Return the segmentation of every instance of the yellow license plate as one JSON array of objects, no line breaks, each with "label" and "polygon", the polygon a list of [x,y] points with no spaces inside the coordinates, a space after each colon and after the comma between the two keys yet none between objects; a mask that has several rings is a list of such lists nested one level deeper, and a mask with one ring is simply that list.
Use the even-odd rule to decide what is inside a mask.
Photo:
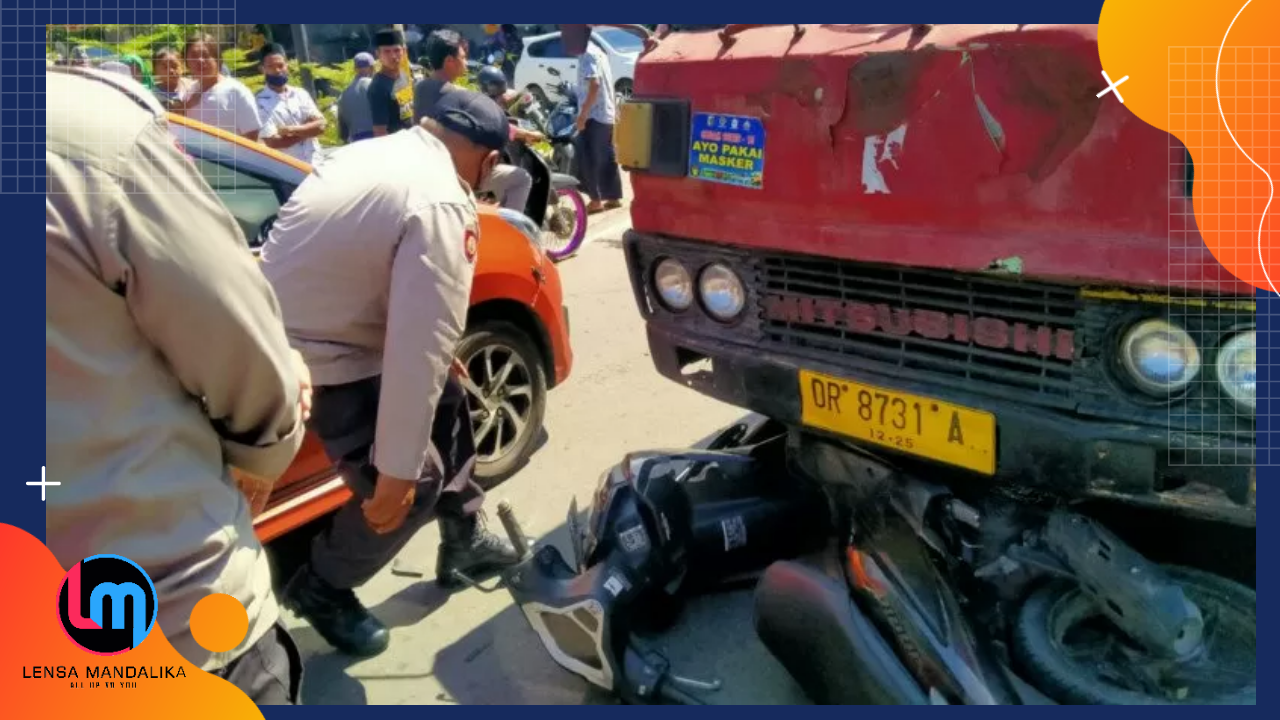
[{"label": "yellow license plate", "polygon": [[927,398],[881,388],[802,370],[799,374],[802,405],[802,422],[806,425],[914,455],[965,468],[988,475],[994,475],[996,466],[996,420],[992,414]]}]

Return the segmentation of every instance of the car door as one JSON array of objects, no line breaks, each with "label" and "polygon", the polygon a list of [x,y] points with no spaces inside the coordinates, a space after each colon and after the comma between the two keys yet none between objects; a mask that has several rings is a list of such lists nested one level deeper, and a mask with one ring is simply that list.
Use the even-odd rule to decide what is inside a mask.
[{"label": "car door", "polygon": [[170,128],[178,143],[192,160],[204,178],[236,220],[251,248],[257,252],[282,205],[304,177],[304,173],[279,160],[192,127],[172,122]]},{"label": "car door", "polygon": [[237,168],[225,166],[202,158],[194,158],[196,164],[211,187],[236,220],[251,248],[258,251],[266,234],[280,209],[288,192],[276,183]]},{"label": "car door", "polygon": [[517,69],[516,83],[519,88],[527,90],[535,86],[543,92],[548,99],[556,100],[561,98],[555,87],[561,82],[567,82],[571,87],[576,83],[578,59],[565,52],[559,33],[549,37],[530,42]]}]

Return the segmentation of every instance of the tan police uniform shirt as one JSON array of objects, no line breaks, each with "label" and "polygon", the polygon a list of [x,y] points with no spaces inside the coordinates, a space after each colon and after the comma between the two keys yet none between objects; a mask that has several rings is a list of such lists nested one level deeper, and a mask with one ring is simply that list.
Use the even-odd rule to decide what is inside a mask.
[{"label": "tan police uniform shirt", "polygon": [[304,354],[316,386],[339,385],[381,375],[381,388],[372,461],[381,473],[404,479],[420,479],[429,455],[433,410],[442,394],[455,349],[464,330],[479,238],[474,197],[469,187],[458,178],[446,146],[420,127],[342,147],[301,184],[280,212],[262,250],[263,270],[279,297],[290,341]]},{"label": "tan police uniform shirt", "polygon": [[[149,573],[158,594],[158,627],[186,659],[206,669],[221,668],[268,632],[278,616],[266,558],[254,533],[248,504],[231,480],[228,463],[271,479],[288,468],[305,432],[298,416],[299,384],[273,292],[258,270],[239,227],[168,132],[159,103],[132,80],[96,80],[82,71],[55,69],[47,74],[46,315],[46,454],[49,480],[62,483],[47,494],[47,543],[64,568],[97,553],[119,554],[136,562]],[[244,602],[250,631],[240,648],[216,656],[196,645],[188,626],[193,605],[211,593],[227,593]]]}]

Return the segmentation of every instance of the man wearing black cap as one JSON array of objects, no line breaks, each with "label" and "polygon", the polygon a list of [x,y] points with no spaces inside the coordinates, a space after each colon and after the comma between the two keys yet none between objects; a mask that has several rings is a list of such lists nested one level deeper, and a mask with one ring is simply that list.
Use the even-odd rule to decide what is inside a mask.
[{"label": "man wearing black cap", "polygon": [[374,137],[387,135],[412,127],[413,123],[411,103],[401,103],[396,96],[396,85],[399,80],[406,49],[403,33],[395,29],[387,29],[376,32],[375,39],[380,69],[370,84],[368,94],[373,123]]},{"label": "man wearing black cap", "polygon": [[457,586],[456,571],[475,576],[516,562],[512,546],[485,530],[477,518],[485,495],[472,478],[475,451],[466,397],[458,376],[466,373],[452,358],[464,330],[479,239],[473,191],[489,176],[508,137],[506,118],[496,103],[477,93],[458,88],[439,99],[431,117],[407,131],[347,146],[306,179],[282,208],[262,252],[262,269],[277,293],[289,338],[306,360],[316,387],[311,425],[332,458],[338,458],[355,497],[335,515],[331,527],[314,540],[309,564],[289,581],[283,600],[340,651],[357,656],[377,655],[388,647],[389,631],[358,602],[354,591],[384,567],[428,520],[439,517],[442,540],[435,579],[444,587]]}]

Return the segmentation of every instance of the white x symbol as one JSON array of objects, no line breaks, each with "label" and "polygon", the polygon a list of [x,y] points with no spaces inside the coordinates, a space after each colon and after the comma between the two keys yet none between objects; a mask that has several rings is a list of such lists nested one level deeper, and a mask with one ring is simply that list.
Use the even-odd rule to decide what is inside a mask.
[{"label": "white x symbol", "polygon": [[1101,98],[1109,92],[1113,92],[1122,105],[1124,101],[1117,87],[1130,79],[1128,75],[1113,83],[1105,70],[1101,73],[1108,84],[1107,88],[1097,94],[1097,98]]}]

